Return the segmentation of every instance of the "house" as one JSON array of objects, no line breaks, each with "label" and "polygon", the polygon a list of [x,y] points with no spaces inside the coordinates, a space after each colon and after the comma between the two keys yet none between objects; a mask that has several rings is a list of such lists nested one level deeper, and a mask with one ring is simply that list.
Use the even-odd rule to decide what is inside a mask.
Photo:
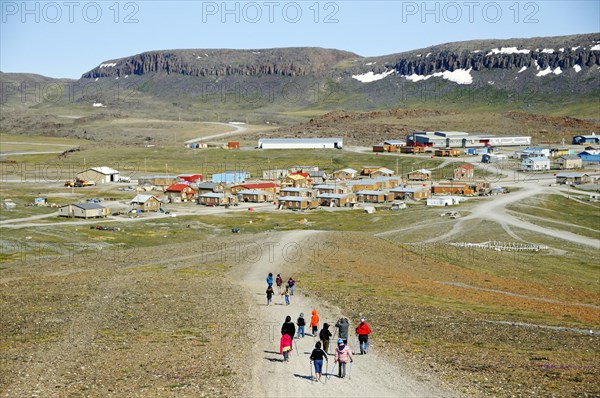
[{"label": "house", "polygon": [[591,183],[591,178],[589,174],[583,173],[578,173],[573,172],[569,173],[560,173],[556,175],[556,184],[568,184],[575,185],[586,184]]},{"label": "house", "polygon": [[197,196],[197,204],[211,205],[214,206],[234,204],[237,203],[237,198],[228,194],[224,192],[208,192]]},{"label": "house", "polygon": [[109,167],[102,166],[104,167],[95,167],[89,168],[80,172],[75,175],[75,180],[88,181],[94,181],[95,184],[101,184],[113,182],[119,182],[120,176],[120,172]]},{"label": "house", "polygon": [[508,160],[508,156],[503,154],[486,153],[482,155],[481,163],[498,163],[503,162]]},{"label": "house", "polygon": [[530,157],[524,158],[521,162],[521,171],[533,171],[550,170],[550,161],[548,157],[542,156],[544,157]]},{"label": "house", "polygon": [[160,201],[156,196],[144,194],[139,194],[130,201],[131,209],[141,212],[158,212],[163,204]]},{"label": "house", "polygon": [[310,186],[310,182],[308,173],[298,173],[296,174],[291,174],[283,178],[281,183],[282,187],[306,187]]},{"label": "house", "polygon": [[399,176],[379,176],[381,177],[377,177],[373,178],[373,182],[374,181],[376,185],[376,189],[385,189],[394,188],[402,184],[402,178]]},{"label": "house", "polygon": [[300,210],[316,208],[318,206],[318,202],[317,198],[311,197],[289,196],[283,196],[278,199],[278,205],[280,209],[298,209]]},{"label": "house", "polygon": [[575,155],[574,154],[574,150],[567,148],[553,148],[550,150],[551,156],[551,157],[556,158],[563,156]]},{"label": "house", "polygon": [[84,202],[84,203],[70,204],[59,208],[58,211],[59,216],[68,217],[82,218],[86,219],[91,218],[102,218],[107,217],[110,213],[109,209],[97,203]]},{"label": "house", "polygon": [[408,199],[416,201],[423,199],[427,199],[429,196],[429,189],[424,187],[397,187],[390,190],[390,192],[393,196],[393,200],[408,200]]},{"label": "house", "polygon": [[600,143],[600,136],[598,136],[594,133],[593,133],[589,135],[579,135],[573,136],[572,140],[572,144],[576,145],[580,145],[590,143],[596,143],[594,144]]},{"label": "house", "polygon": [[596,164],[600,163],[600,153],[596,150],[587,150],[583,152],[582,152],[577,155],[581,159],[583,164],[587,164],[591,163]]},{"label": "house", "polygon": [[279,191],[279,185],[273,182],[254,182],[252,183],[244,183],[236,185],[231,188],[231,192],[234,196],[241,191],[246,190],[260,190],[273,193],[273,194],[277,194]]},{"label": "house", "polygon": [[210,182],[204,182],[197,184],[196,188],[198,195],[205,193],[214,192],[223,192],[225,187],[224,188],[224,184],[220,183]]},{"label": "house", "polygon": [[262,173],[262,179],[265,180],[278,180],[283,178],[290,173],[287,169],[269,169],[267,170],[263,170]]},{"label": "house", "polygon": [[227,143],[227,149],[240,149],[240,143],[235,141],[231,141]]},{"label": "house", "polygon": [[275,199],[275,193],[263,190],[255,189],[246,189],[238,192],[237,194],[239,202],[246,202],[259,203],[270,202]]},{"label": "house", "polygon": [[356,203],[356,195],[347,193],[321,193],[317,195],[318,202],[320,206],[337,207],[344,207],[349,206]]},{"label": "house", "polygon": [[190,183],[198,183],[203,181],[203,176],[200,174],[180,174],[178,177],[183,181]]},{"label": "house", "polygon": [[528,157],[550,157],[551,153],[551,149],[549,148],[531,147],[529,147],[525,149],[520,152],[521,159]]},{"label": "house", "polygon": [[421,146],[404,146],[400,147],[400,152],[409,154],[424,153],[426,149],[425,147]]},{"label": "house", "polygon": [[466,165],[461,165],[455,168],[454,171],[454,178],[455,180],[466,179],[470,179],[474,178],[474,166],[469,164],[464,164]]},{"label": "house", "polygon": [[151,186],[157,189],[164,189],[169,186],[179,183],[179,176],[175,175],[157,175],[155,176],[140,176],[138,179],[138,186]]},{"label": "house", "polygon": [[566,156],[561,156],[556,159],[556,163],[559,169],[575,169],[582,168],[583,164],[583,163],[582,159],[578,156],[574,155],[570,155]]},{"label": "house", "polygon": [[182,183],[177,183],[179,184],[174,184],[166,188],[166,194],[169,199],[171,203],[185,202],[190,201],[195,199],[196,191],[192,187],[186,184]]},{"label": "house", "polygon": [[431,174],[432,174],[430,170],[422,169],[421,169],[409,172],[407,176],[408,180],[415,181],[427,181],[431,179]]},{"label": "house", "polygon": [[357,202],[374,203],[382,203],[386,202],[387,198],[387,194],[383,191],[373,190],[363,190],[356,192]]},{"label": "house", "polygon": [[446,196],[442,197],[438,197],[428,198],[426,204],[428,206],[449,206],[453,205],[458,204],[460,199],[456,197]]},{"label": "house", "polygon": [[323,170],[318,170],[314,171],[309,171],[307,172],[309,176],[312,183],[323,183],[327,180],[328,176],[328,174]]},{"label": "house", "polygon": [[260,149],[343,149],[343,138],[304,138],[304,139],[288,138],[276,139],[259,139],[257,147]]},{"label": "house", "polygon": [[346,168],[333,172],[333,177],[334,179],[345,180],[354,179],[357,175],[358,171],[351,168]]},{"label": "house", "polygon": [[314,192],[310,189],[305,187],[285,187],[287,188],[283,188],[280,190],[280,194],[283,198],[283,196],[304,197],[312,197],[314,196]]},{"label": "house", "polygon": [[318,194],[343,194],[348,193],[351,191],[346,185],[338,184],[319,184],[321,185],[316,185],[312,187],[313,189],[317,191]]},{"label": "house", "polygon": [[440,183],[432,187],[432,194],[457,194],[470,195],[474,194],[474,190],[470,186],[469,184],[458,182],[450,181],[452,182],[448,182]]},{"label": "house", "polygon": [[211,182],[215,183],[234,184],[238,184],[246,181],[250,176],[248,172],[242,171],[224,171],[226,172],[213,174],[211,177]]},{"label": "house", "polygon": [[394,171],[390,169],[383,167],[373,171],[369,174],[369,177],[387,177],[392,176],[394,175]]},{"label": "house", "polygon": [[461,152],[460,150],[456,149],[444,148],[446,149],[437,149],[433,152],[435,156],[444,157],[453,157],[460,156]]},{"label": "house", "polygon": [[375,190],[379,189],[380,185],[375,179],[361,179],[357,180],[354,180],[346,182],[347,187],[354,192],[361,190]]},{"label": "house", "polygon": [[360,175],[365,176],[369,176],[374,172],[378,170],[384,168],[381,166],[363,166],[360,172]]},{"label": "house", "polygon": [[406,145],[406,141],[402,140],[385,140],[383,145],[387,145],[395,147],[394,151],[395,150],[398,148]]}]

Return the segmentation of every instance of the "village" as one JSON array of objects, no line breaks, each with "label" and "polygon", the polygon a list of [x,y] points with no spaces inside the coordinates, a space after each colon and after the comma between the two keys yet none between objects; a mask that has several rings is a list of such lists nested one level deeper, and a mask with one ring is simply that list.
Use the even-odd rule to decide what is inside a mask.
[{"label": "village", "polygon": [[[369,213],[379,210],[399,211],[409,205],[454,206],[469,198],[509,193],[506,185],[518,175],[528,178],[534,173],[551,178],[551,185],[579,186],[598,182],[598,165],[600,161],[600,149],[590,146],[599,143],[599,135],[574,136],[572,146],[542,147],[519,146],[532,143],[530,137],[522,136],[507,137],[475,136],[460,132],[429,132],[409,134],[406,141],[390,140],[372,147],[372,153],[391,156],[411,156],[414,160],[442,158],[447,160],[436,168],[398,169],[394,170],[380,165],[364,165],[359,170],[349,167],[332,170],[313,165],[300,165],[281,167],[239,167],[233,170],[220,170],[210,174],[199,172],[153,175],[126,176],[109,166],[90,167],[80,171],[64,185],[70,189],[113,185],[117,191],[133,191],[129,202],[90,199],[82,203],[73,203],[58,207],[58,216],[80,218],[102,218],[111,215],[134,215],[144,213],[172,213],[172,204],[178,207],[197,205],[227,209],[244,204],[251,212],[258,209],[304,211],[320,208],[339,209],[361,209]],[[256,147],[247,150],[303,150],[344,149],[342,138],[308,138],[304,139],[261,139]],[[221,147],[227,150],[241,150],[240,142],[229,142]],[[489,177],[491,173],[515,173],[503,179]],[[208,146],[187,144],[189,149],[201,149]],[[36,198],[36,205],[46,205],[44,198]],[[3,203],[6,209],[15,205],[10,200]],[[597,200],[597,192],[590,192],[590,200]],[[347,150],[365,151],[369,148],[352,148]]]}]

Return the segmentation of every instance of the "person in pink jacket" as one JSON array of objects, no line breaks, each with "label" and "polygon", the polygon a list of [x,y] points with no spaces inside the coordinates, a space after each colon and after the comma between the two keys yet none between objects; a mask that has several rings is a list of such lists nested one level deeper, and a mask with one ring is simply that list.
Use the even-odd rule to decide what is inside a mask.
[{"label": "person in pink jacket", "polygon": [[338,339],[338,347],[336,348],[334,361],[338,364],[338,378],[345,378],[346,374],[346,368],[347,362],[353,362],[352,353],[349,347],[345,345],[343,339]]}]

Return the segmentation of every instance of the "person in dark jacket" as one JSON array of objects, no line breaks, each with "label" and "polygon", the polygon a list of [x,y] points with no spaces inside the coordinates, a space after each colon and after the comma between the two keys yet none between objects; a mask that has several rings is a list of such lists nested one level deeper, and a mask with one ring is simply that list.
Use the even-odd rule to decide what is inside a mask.
[{"label": "person in dark jacket", "polygon": [[348,333],[350,324],[349,323],[348,319],[346,317],[342,317],[336,322],[335,327],[338,328],[338,338],[342,339],[344,344],[347,345],[348,341]]},{"label": "person in dark jacket", "polygon": [[270,305],[268,304],[272,303],[272,297],[274,293],[274,292],[271,286],[268,286],[266,292],[267,301],[267,305]]},{"label": "person in dark jacket", "polygon": [[312,352],[310,358],[313,362],[315,369],[315,379],[319,382],[321,377],[323,364],[323,359],[327,359],[327,355],[321,348],[321,342],[316,342],[315,347]]},{"label": "person in dark jacket", "polygon": [[298,338],[306,336],[305,335],[304,330],[306,322],[303,313],[300,313],[300,314],[297,320],[298,330]]},{"label": "person in dark jacket", "polygon": [[283,280],[280,274],[277,274],[277,276],[275,280],[276,281],[276,285],[278,289],[278,294],[280,294],[282,293],[281,289],[283,282]]},{"label": "person in dark jacket", "polygon": [[324,323],[322,328],[320,332],[319,333],[319,338],[322,343],[323,350],[326,352],[329,352],[329,346],[330,338],[332,337],[332,333],[329,330],[329,325],[328,323]]},{"label": "person in dark jacket", "polygon": [[287,315],[289,316],[286,316],[284,324],[282,326],[281,330],[281,334],[287,334],[293,339],[295,335],[296,331],[296,329],[295,325],[291,320],[291,316]]}]

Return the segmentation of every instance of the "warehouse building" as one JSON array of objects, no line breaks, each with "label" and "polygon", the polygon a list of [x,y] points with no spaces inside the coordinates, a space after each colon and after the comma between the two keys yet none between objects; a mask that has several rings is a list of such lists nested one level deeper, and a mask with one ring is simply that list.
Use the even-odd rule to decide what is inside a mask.
[{"label": "warehouse building", "polygon": [[262,149],[343,149],[343,138],[306,138],[302,139],[288,138],[283,139],[259,139],[257,148]]}]

